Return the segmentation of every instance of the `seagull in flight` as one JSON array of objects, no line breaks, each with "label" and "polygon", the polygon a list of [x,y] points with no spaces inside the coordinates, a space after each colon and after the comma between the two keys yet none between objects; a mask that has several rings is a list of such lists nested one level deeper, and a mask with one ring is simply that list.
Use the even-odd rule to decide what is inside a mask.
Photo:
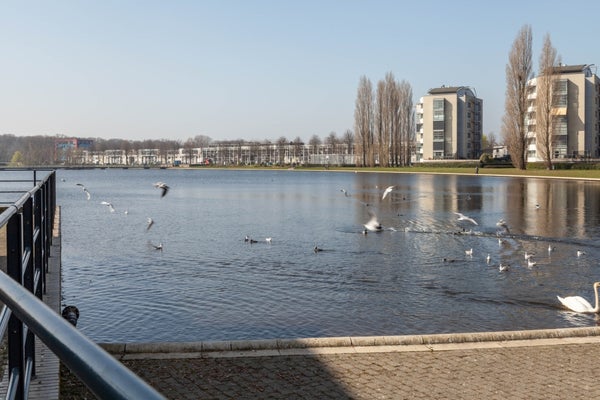
[{"label": "seagull in flight", "polygon": [[90,192],[88,190],[84,185],[80,183],[76,183],[76,185],[82,187],[83,192],[86,194],[87,198],[87,200],[90,200],[91,196]]},{"label": "seagull in flight", "polygon": [[464,214],[457,212],[454,213],[458,216],[458,220],[460,221],[463,220],[472,222],[473,224],[478,225],[478,224],[474,219],[464,215]]},{"label": "seagull in flight", "polygon": [[346,190],[343,188],[340,189],[340,190],[343,194],[344,192],[345,197],[349,197],[350,196],[347,191],[348,190]]},{"label": "seagull in flight", "polygon": [[115,212],[115,208],[113,207],[112,203],[104,201],[102,201],[101,204],[107,206],[109,208],[110,212]]},{"label": "seagull in flight", "polygon": [[147,220],[147,225],[146,230],[148,230],[153,226],[154,222],[152,218],[148,217]]},{"label": "seagull in flight", "polygon": [[157,182],[152,185],[155,187],[162,190],[161,197],[164,197],[167,193],[169,191],[170,187],[163,182]]},{"label": "seagull in flight", "polygon": [[383,193],[382,200],[385,199],[386,196],[393,190],[394,186],[391,186],[387,187]]},{"label": "seagull in flight", "polygon": [[369,210],[368,211],[370,216],[371,216],[370,220],[366,223],[364,225],[365,228],[370,231],[374,231],[378,232],[382,230],[383,228],[381,224],[379,222],[376,215],[373,211]]}]

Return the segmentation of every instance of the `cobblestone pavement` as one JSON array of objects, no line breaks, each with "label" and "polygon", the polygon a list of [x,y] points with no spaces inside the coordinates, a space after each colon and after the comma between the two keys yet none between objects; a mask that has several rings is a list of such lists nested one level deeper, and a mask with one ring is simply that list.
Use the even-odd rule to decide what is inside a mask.
[{"label": "cobblestone pavement", "polygon": [[[557,344],[551,341],[522,341],[518,344],[493,343],[482,346],[464,345],[435,346],[428,350],[382,351],[374,348],[363,352],[304,351],[301,355],[249,356],[236,357],[216,356],[197,358],[171,358],[164,354],[159,358],[129,359],[121,361],[169,399],[577,399],[600,398],[600,387],[594,366],[600,362],[600,340],[594,339]],[[60,398],[92,398],[89,394],[79,397],[76,391]]]}]

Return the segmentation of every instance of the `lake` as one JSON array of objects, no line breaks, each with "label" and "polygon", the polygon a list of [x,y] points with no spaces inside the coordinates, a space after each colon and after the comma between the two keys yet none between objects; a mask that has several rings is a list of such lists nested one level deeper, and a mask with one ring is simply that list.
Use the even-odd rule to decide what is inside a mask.
[{"label": "lake", "polygon": [[[337,172],[159,169],[57,170],[57,202],[61,206],[63,305],[76,305],[81,312],[77,328],[97,342],[148,342],[419,334],[553,328],[597,325],[597,315],[577,315],[562,308],[555,295],[581,295],[593,302],[592,282],[600,280],[600,182],[507,177]],[[363,234],[363,225],[370,219],[369,212],[375,212],[384,231]],[[153,183],[163,181],[171,188],[163,198]],[[535,266],[528,266],[524,253],[534,253]],[[507,223],[508,233],[496,224],[501,218]],[[394,189],[382,200],[384,188],[393,185]],[[478,223],[458,219],[458,211]],[[509,271],[500,272],[499,263],[510,265]],[[87,187],[90,200],[77,182]],[[101,203],[111,202],[114,212]],[[154,220],[149,230],[147,218]],[[162,251],[152,247],[162,243]],[[577,250],[587,254],[577,258]],[[464,252],[473,248],[472,257]]]}]

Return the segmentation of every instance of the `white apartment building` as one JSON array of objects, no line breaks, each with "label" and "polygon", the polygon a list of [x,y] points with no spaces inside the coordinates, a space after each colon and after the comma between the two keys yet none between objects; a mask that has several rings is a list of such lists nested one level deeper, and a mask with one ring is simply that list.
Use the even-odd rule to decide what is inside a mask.
[{"label": "white apartment building", "polygon": [[[600,157],[600,82],[593,65],[561,65],[554,69],[555,78],[552,92],[552,130],[551,151],[553,159],[557,159],[591,157],[596,158]],[[536,109],[537,91],[537,77],[528,82],[528,105],[526,121],[528,139],[527,160],[533,162],[542,160],[537,145]]]},{"label": "white apartment building", "polygon": [[416,107],[416,134],[417,148],[415,162],[444,159],[477,159],[481,154],[483,100],[479,99],[471,88],[463,86],[457,87],[443,87],[430,89],[427,96],[422,97]]}]

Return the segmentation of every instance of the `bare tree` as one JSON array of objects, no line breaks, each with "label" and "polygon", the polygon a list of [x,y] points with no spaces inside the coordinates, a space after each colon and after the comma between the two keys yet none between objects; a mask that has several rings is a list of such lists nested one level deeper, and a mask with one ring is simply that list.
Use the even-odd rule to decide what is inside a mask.
[{"label": "bare tree", "polygon": [[552,164],[553,110],[553,93],[556,76],[555,69],[558,64],[558,58],[556,49],[552,45],[550,35],[546,33],[539,61],[539,74],[536,80],[536,111],[535,115],[536,125],[536,140],[537,150],[547,169],[552,169]]},{"label": "bare tree", "polygon": [[277,161],[279,165],[283,165],[285,160],[285,151],[288,144],[288,140],[283,136],[276,140],[278,157]]},{"label": "bare tree", "polygon": [[398,123],[399,137],[398,144],[401,157],[400,158],[399,165],[405,166],[410,165],[411,159],[411,154],[415,146],[415,126],[414,117],[413,94],[412,88],[409,82],[403,80],[397,85],[398,97]]},{"label": "bare tree", "polygon": [[374,107],[374,139],[376,143],[376,151],[380,166],[385,167],[389,167],[389,139],[391,135],[390,129],[389,95],[389,89],[386,81],[380,80],[377,84],[376,95]]},{"label": "bare tree", "polygon": [[355,139],[353,131],[349,129],[347,129],[344,133],[342,138],[342,142],[346,145],[346,150],[347,154],[351,154],[354,144]]},{"label": "bare tree", "polygon": [[526,169],[527,135],[525,120],[527,109],[527,83],[532,75],[532,31],[530,25],[524,25],[519,32],[513,43],[509,56],[509,61],[506,67],[506,85],[505,110],[502,127],[504,138],[515,167],[519,169]]},{"label": "bare tree", "polygon": [[359,157],[356,163],[360,166],[374,166],[375,162],[374,151],[373,147],[374,143],[373,126],[373,90],[371,82],[366,76],[362,76],[359,81],[354,116],[355,120],[354,129],[356,137],[355,145],[356,149],[355,154]]}]

